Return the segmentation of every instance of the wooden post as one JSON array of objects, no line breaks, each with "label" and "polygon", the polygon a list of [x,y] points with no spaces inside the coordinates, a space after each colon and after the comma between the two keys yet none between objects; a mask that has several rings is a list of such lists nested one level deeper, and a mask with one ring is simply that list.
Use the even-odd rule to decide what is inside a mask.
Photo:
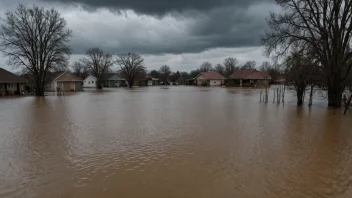
[{"label": "wooden post", "polygon": [[282,98],[282,103],[284,103],[285,91],[285,85],[283,85],[283,89]]},{"label": "wooden post", "polygon": [[260,91],[260,103],[262,100],[262,91]]},{"label": "wooden post", "polygon": [[275,96],[276,98],[275,94],[275,90],[274,90],[273,103],[275,102]]}]

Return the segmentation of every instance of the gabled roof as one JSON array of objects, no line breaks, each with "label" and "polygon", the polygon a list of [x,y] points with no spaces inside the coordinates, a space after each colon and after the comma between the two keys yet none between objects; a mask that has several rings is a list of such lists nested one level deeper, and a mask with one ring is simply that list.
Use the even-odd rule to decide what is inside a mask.
[{"label": "gabled roof", "polygon": [[57,72],[50,72],[48,73],[49,81],[53,81],[57,79],[59,77],[67,71],[59,71]]},{"label": "gabled roof", "polygon": [[124,79],[122,78],[116,73],[105,73],[102,78],[102,80],[106,81],[110,79],[111,78],[116,75],[116,76],[122,80]]},{"label": "gabled roof", "polygon": [[200,74],[195,77],[195,79],[199,77],[201,74],[205,79],[214,80],[222,80],[227,79],[219,73],[217,72],[201,72]]},{"label": "gabled roof", "polygon": [[10,72],[2,68],[0,68],[0,83],[25,83],[26,81],[27,80]]},{"label": "gabled roof", "polygon": [[248,79],[252,80],[265,79],[270,79],[270,77],[269,73],[265,72],[260,72],[254,69],[255,70],[250,70],[244,69],[246,70],[239,70],[234,72],[230,77],[232,79]]},{"label": "gabled roof", "polygon": [[80,81],[80,82],[83,80],[73,74],[69,72],[65,72],[63,73],[56,78],[55,81],[62,82],[70,82],[77,81],[75,82]]},{"label": "gabled roof", "polygon": [[145,78],[146,80],[150,80],[157,81],[160,79],[158,78],[154,78],[150,75],[146,75]]}]

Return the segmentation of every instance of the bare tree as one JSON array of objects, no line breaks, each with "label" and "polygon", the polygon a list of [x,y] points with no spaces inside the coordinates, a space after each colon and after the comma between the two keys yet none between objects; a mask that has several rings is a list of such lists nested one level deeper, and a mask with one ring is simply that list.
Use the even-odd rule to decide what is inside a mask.
[{"label": "bare tree", "polygon": [[216,65],[214,70],[219,73],[223,75],[225,74],[225,67],[223,65],[219,64]]},{"label": "bare tree", "polygon": [[276,80],[280,77],[282,72],[281,71],[281,65],[277,63],[271,64],[270,62],[264,61],[266,62],[263,62],[259,70],[263,72],[267,72],[273,80]]},{"label": "bare tree", "polygon": [[242,69],[246,69],[250,70],[255,69],[256,63],[255,61],[248,61],[240,68]]},{"label": "bare tree", "polygon": [[237,68],[238,60],[236,58],[232,58],[230,57],[226,59],[225,58],[224,65],[225,69],[224,74],[225,77],[227,78],[234,73],[235,70],[239,68]]},{"label": "bare tree", "polygon": [[352,53],[349,49],[351,45],[352,21],[352,0],[277,0],[276,2],[283,8],[283,12],[276,14],[272,13],[268,21],[270,29],[262,36],[262,40],[266,48],[267,55],[273,54],[277,57],[283,56],[289,51],[293,44],[298,42],[303,47],[311,47],[314,51],[316,57],[319,61],[325,76],[325,81],[328,88],[328,102],[329,106],[340,107],[342,95],[347,79],[352,67],[348,60],[352,57]]},{"label": "bare tree", "polygon": [[67,61],[71,52],[69,45],[69,42],[72,32],[66,28],[67,24],[66,22],[55,9],[46,10],[36,6],[29,8],[21,4],[13,11],[6,11],[0,31],[0,51],[9,58],[9,63],[15,67],[23,68],[30,72],[34,77],[36,93],[37,96],[44,96],[45,87],[48,82],[50,73],[56,68],[67,68]]},{"label": "bare tree", "polygon": [[212,64],[209,62],[204,62],[200,67],[200,71],[203,72],[207,72],[212,71]]},{"label": "bare tree", "polygon": [[119,72],[127,81],[130,88],[134,85],[136,81],[140,79],[145,72],[144,61],[144,60],[140,55],[133,53],[128,53],[126,54],[119,54],[117,59],[116,61],[120,67],[120,72]]},{"label": "bare tree", "polygon": [[168,81],[172,72],[171,71],[170,67],[168,65],[164,65],[160,67],[159,71],[161,80],[165,83],[164,84]]},{"label": "bare tree", "polygon": [[297,98],[297,105],[300,106],[303,104],[304,99],[306,91],[307,86],[313,84],[313,78],[316,74],[317,72],[317,68],[318,68],[314,59],[314,58],[308,55],[302,50],[294,50],[291,54],[291,55],[287,57],[285,61],[286,67],[285,74],[284,74],[286,78],[293,86],[296,92]]},{"label": "bare tree", "polygon": [[82,79],[85,79],[89,74],[88,67],[84,65],[80,62],[76,61],[76,63],[75,61],[71,67],[73,74]]},{"label": "bare tree", "polygon": [[108,53],[106,53],[102,50],[99,48],[91,48],[87,50],[86,55],[87,57],[81,59],[81,61],[88,69],[90,73],[96,77],[96,88],[98,89],[102,89],[103,85],[103,77],[105,73],[109,72],[110,67],[115,63],[112,59],[112,55]]}]

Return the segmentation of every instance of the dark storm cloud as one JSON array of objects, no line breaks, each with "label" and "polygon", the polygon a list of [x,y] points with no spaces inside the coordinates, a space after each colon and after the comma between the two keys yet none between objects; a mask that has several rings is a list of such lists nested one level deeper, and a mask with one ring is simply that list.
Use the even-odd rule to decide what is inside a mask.
[{"label": "dark storm cloud", "polygon": [[56,2],[73,4],[77,3],[82,4],[88,7],[93,8],[98,8],[121,9],[131,9],[139,13],[153,15],[163,15],[170,12],[174,11],[195,10],[202,11],[206,11],[210,10],[214,8],[231,6],[246,7],[253,5],[257,3],[269,2],[273,2],[273,0],[40,0],[46,2]]},{"label": "dark storm cloud", "polygon": [[[71,43],[74,54],[83,54],[88,48],[97,46],[112,53],[132,51],[137,53],[154,54],[170,53],[174,54],[202,52],[206,50],[220,47],[230,48],[260,46],[259,34],[266,28],[265,19],[271,10],[275,9],[274,0],[29,0],[41,5],[48,7],[55,6],[63,14],[74,33]],[[132,16],[128,10],[133,10],[139,17]],[[82,14],[82,8],[91,14]],[[9,3],[13,0],[4,0],[5,2]],[[123,20],[121,18],[129,19],[129,21]],[[28,0],[17,0],[27,2]],[[171,32],[168,27],[173,28]],[[65,10],[69,8],[73,10]],[[105,13],[110,11],[110,14]],[[149,20],[142,20],[146,18]],[[175,20],[168,20],[171,18]],[[69,12],[70,14],[64,15]]]}]

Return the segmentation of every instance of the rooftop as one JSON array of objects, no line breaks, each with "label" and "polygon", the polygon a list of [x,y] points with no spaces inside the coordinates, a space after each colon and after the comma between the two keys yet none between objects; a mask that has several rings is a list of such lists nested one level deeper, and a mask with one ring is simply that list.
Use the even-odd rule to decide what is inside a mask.
[{"label": "rooftop", "polygon": [[0,83],[25,83],[26,81],[27,80],[10,72],[2,68],[0,68]]}]

